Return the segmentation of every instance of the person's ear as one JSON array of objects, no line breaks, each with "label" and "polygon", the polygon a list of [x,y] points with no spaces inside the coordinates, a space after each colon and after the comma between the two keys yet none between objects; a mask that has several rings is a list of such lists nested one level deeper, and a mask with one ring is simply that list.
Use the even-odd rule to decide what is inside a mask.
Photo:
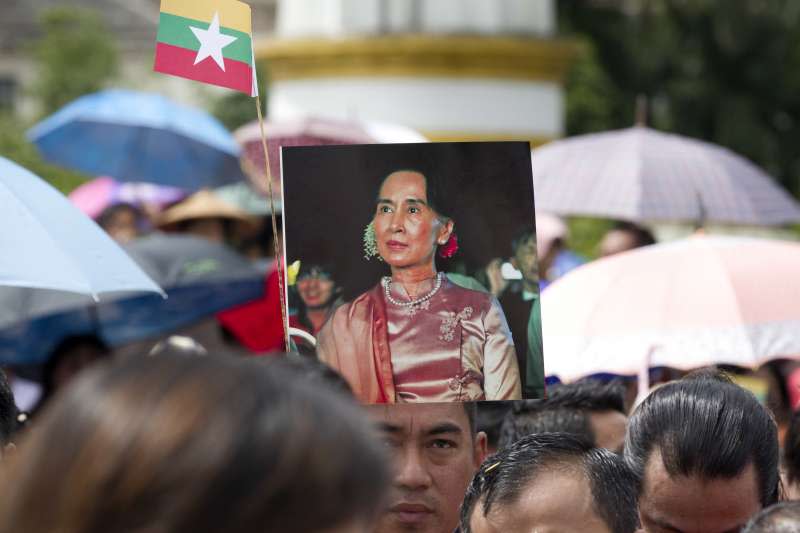
[{"label": "person's ear", "polygon": [[443,224],[438,233],[437,242],[439,245],[446,244],[454,230],[454,223],[452,219],[447,219],[447,221]]},{"label": "person's ear", "polygon": [[488,438],[485,432],[480,431],[475,435],[474,446],[474,464],[476,469],[480,467],[480,466],[488,455]]}]

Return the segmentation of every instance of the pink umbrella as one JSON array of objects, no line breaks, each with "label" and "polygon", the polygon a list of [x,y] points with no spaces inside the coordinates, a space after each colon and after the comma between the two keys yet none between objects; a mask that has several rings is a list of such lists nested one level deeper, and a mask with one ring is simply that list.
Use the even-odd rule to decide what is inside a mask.
[{"label": "pink umbrella", "polygon": [[128,203],[140,206],[146,204],[162,207],[180,200],[187,196],[186,192],[178,188],[145,183],[121,183],[109,177],[103,176],[85,183],[74,190],[69,194],[69,199],[82,211],[93,219],[97,218],[107,207],[120,203]]},{"label": "pink umbrella", "polygon": [[593,373],[604,372],[633,375],[648,367],[667,366],[686,370],[717,363],[754,367],[774,358],[800,353],[800,243],[760,239],[697,235],[684,240],[649,246],[595,261],[577,268],[552,284],[542,294],[542,321],[546,373],[568,381]]},{"label": "pink umbrella", "polygon": [[[319,117],[306,117],[289,120],[265,122],[265,134],[268,141],[268,150],[270,162],[270,171],[273,178],[273,193],[280,194],[280,148],[294,146],[388,143],[404,143],[427,142],[426,138],[412,129],[393,124],[351,121]],[[234,132],[234,137],[242,147],[242,164],[245,172],[259,191],[266,195],[267,187],[264,176],[265,172],[264,157],[259,125],[257,121],[243,126]]]}]

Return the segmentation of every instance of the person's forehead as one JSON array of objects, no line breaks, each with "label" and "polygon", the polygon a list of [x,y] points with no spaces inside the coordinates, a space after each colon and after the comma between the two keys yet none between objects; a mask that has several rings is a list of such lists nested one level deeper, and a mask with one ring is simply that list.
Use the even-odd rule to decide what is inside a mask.
[{"label": "person's forehead", "polygon": [[565,463],[547,466],[528,482],[517,500],[509,503],[495,503],[487,516],[482,517],[483,501],[478,502],[472,516],[472,524],[479,527],[474,528],[477,533],[501,531],[510,533],[535,531],[545,533],[567,531],[576,531],[610,533],[607,526],[596,513],[589,480],[578,465]]},{"label": "person's forehead", "polygon": [[681,474],[674,475],[669,473],[664,465],[660,451],[656,449],[651,454],[645,466],[644,482],[640,499],[640,511],[644,519],[684,531],[726,532],[742,526],[761,508],[758,478],[754,464],[750,462],[738,476],[734,477],[705,478],[696,474],[685,475]]},{"label": "person's forehead", "polygon": [[448,425],[456,427],[465,435],[469,434],[469,422],[463,404],[456,402],[449,403],[405,404],[397,404],[389,406],[380,406],[376,405],[368,406],[369,415],[375,423],[384,428],[391,428],[408,435],[423,434],[433,429]]}]

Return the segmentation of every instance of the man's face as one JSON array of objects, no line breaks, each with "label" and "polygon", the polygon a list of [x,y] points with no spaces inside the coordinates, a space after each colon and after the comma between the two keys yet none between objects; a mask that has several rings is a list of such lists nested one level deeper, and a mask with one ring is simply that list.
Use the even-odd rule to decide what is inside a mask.
[{"label": "man's face", "polygon": [[646,465],[643,485],[639,503],[639,509],[642,531],[649,533],[737,533],[761,508],[756,471],[752,463],[747,466],[740,475],[734,478],[707,479],[696,475],[686,476],[671,476],[664,467],[660,452],[656,450],[651,455]]},{"label": "man's face", "polygon": [[516,250],[512,262],[514,267],[520,271],[524,280],[530,283],[538,283],[539,275],[537,260],[536,235],[532,235],[519,245]]},{"label": "man's face", "polygon": [[590,413],[590,420],[595,439],[596,446],[600,448],[605,448],[616,453],[620,453],[623,451],[625,435],[627,426],[627,416],[615,410],[609,409],[609,410],[593,412]]},{"label": "man's face", "polygon": [[468,418],[463,405],[459,403],[401,404],[390,406],[370,406],[369,411],[393,457],[394,473],[390,495],[386,510],[379,520],[375,533],[389,533],[409,531],[429,533],[452,533],[458,523],[460,505],[469,482],[486,455],[486,436],[482,432],[475,436],[471,434]]},{"label": "man's face", "polygon": [[471,533],[552,533],[571,532],[594,533],[612,533],[604,521],[596,513],[593,506],[593,498],[589,481],[579,467],[559,465],[548,471],[544,471],[536,476],[518,500],[510,504],[494,503],[487,516],[483,514],[482,501],[478,501],[472,513],[470,524]]}]

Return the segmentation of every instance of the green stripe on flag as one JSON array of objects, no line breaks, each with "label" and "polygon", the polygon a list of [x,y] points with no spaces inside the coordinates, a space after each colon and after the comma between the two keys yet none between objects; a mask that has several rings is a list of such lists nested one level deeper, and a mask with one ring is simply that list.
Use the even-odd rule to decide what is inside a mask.
[{"label": "green stripe on flag", "polygon": [[[199,49],[200,43],[189,27],[195,27],[206,30],[210,27],[209,23],[161,12],[157,41],[195,51]],[[220,33],[238,38],[237,40],[222,49],[224,58],[240,61],[252,66],[252,51],[250,35],[239,31],[222,27],[223,21],[220,21]]]}]

